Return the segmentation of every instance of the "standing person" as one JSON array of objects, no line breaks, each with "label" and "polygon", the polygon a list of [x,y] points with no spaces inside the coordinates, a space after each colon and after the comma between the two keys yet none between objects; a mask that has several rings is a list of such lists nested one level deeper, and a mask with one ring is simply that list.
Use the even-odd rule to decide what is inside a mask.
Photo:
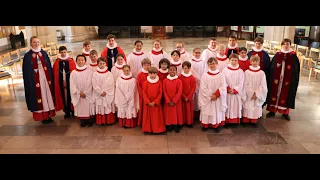
[{"label": "standing person", "polygon": [[177,50],[175,50],[171,52],[171,62],[170,60],[171,65],[176,66],[177,70],[177,75],[178,77],[181,73],[182,69],[182,62],[180,58],[180,52]]},{"label": "standing person", "polygon": [[70,74],[76,67],[76,65],[74,59],[67,54],[67,48],[64,46],[60,46],[59,49],[59,53],[58,57],[54,63],[53,66],[53,71],[55,90],[55,107],[56,111],[58,111],[63,110],[65,114],[64,117],[66,118],[70,117],[70,112],[73,116],[74,110],[73,106],[71,102],[70,85]]},{"label": "standing person", "polygon": [[182,63],[182,66],[183,70],[179,76],[180,81],[181,79],[182,85],[182,94],[181,98],[182,102],[182,106],[183,118],[185,122],[186,126],[191,128],[193,127],[194,119],[194,103],[193,99],[196,88],[196,80],[191,71],[191,63],[188,61],[186,61]]},{"label": "standing person", "polygon": [[270,65],[270,57],[266,51],[264,51],[263,46],[263,38],[259,37],[258,37],[254,39],[254,46],[253,50],[252,50],[248,53],[248,57],[250,60],[250,57],[256,54],[260,57],[260,65],[259,63],[260,69],[264,71],[267,79]]},{"label": "standing person", "polygon": [[121,47],[117,45],[116,40],[115,42],[116,37],[114,35],[110,34],[107,36],[108,44],[107,42],[107,47],[102,51],[101,56],[102,57],[104,57],[107,61],[107,66],[109,71],[111,71],[111,69],[114,65],[116,61],[115,57],[116,57],[117,54],[122,54],[124,55],[124,59],[125,63],[127,61],[126,58],[125,54]]},{"label": "standing person", "polygon": [[48,124],[54,121],[50,118],[55,116],[54,95],[54,79],[50,59],[45,51],[41,49],[40,44],[40,39],[36,36],[32,36],[30,40],[31,49],[24,55],[22,68],[25,93],[26,103],[29,111],[31,111],[33,115],[33,119],[36,121],[40,121],[44,124]]},{"label": "standing person", "polygon": [[224,53],[226,53],[226,46],[223,44],[219,44],[218,47],[219,53],[218,53],[216,58],[218,61],[218,66],[219,72],[223,73],[221,72],[227,67],[230,62],[229,61],[229,56],[228,56]]},{"label": "standing person", "polygon": [[211,37],[209,43],[208,42],[208,47],[204,50],[203,51],[201,55],[202,59],[205,63],[206,64],[207,64],[207,60],[211,57],[215,57],[215,59],[218,53],[217,41],[215,37]]},{"label": "standing person", "polygon": [[98,52],[96,50],[92,50],[91,49],[90,54],[89,56],[91,61],[88,65],[87,63],[88,67],[89,68],[90,68],[92,72],[95,72],[98,66],[97,59],[98,61]]},{"label": "standing person", "polygon": [[267,117],[274,117],[276,112],[279,112],[285,119],[289,121],[291,119],[289,115],[289,109],[295,109],[295,99],[298,87],[299,82],[300,68],[300,63],[298,58],[295,52],[290,48],[291,44],[291,40],[286,38],[281,42],[281,51],[276,53],[276,54],[272,59],[267,84],[268,82],[267,109],[268,112]]},{"label": "standing person", "polygon": [[160,39],[154,39],[153,42],[153,46],[152,50],[148,53],[148,57],[151,61],[152,66],[157,67],[158,67],[159,61],[164,58],[168,58],[167,52],[163,50],[163,46],[162,48]]},{"label": "standing person", "polygon": [[89,40],[85,40],[83,43],[82,54],[83,55],[86,57],[86,63],[88,66],[91,62],[90,56],[90,52],[92,49],[92,45],[90,41]]},{"label": "standing person", "polygon": [[159,65],[159,70],[157,74],[159,77],[161,82],[163,82],[164,79],[166,79],[168,74],[169,74],[168,70],[169,64],[170,66],[170,61],[166,58],[164,58],[160,60]]},{"label": "standing person", "polygon": [[260,57],[257,55],[255,55],[250,57],[250,61],[251,65],[250,65],[248,70],[245,71],[245,79],[244,83],[245,95],[245,100],[243,104],[243,115],[242,122],[245,123],[251,123],[255,128],[257,125],[257,121],[262,115],[262,106],[266,99],[267,95],[267,85],[266,81],[265,74],[260,68],[259,63],[260,65]]},{"label": "standing person", "polygon": [[237,41],[237,37],[233,35],[232,34],[229,38],[228,44],[225,52],[226,55],[229,59],[229,57],[232,53],[240,55],[239,54],[239,49]]},{"label": "standing person", "polygon": [[127,62],[130,67],[130,71],[131,71],[133,77],[136,78],[142,67],[141,65],[141,61],[146,58],[147,58],[148,55],[147,54],[143,52],[143,45],[142,41],[138,40],[136,42],[135,40],[133,52],[129,54],[127,58]]},{"label": "standing person", "polygon": [[70,79],[70,90],[72,103],[74,107],[74,114],[76,118],[80,120],[80,126],[83,127],[87,126],[90,127],[94,124],[91,120],[91,111],[92,107],[91,106],[94,102],[93,98],[92,97],[92,71],[87,67],[86,62],[86,57],[83,55],[78,55],[76,58],[76,68],[75,70],[71,72]]},{"label": "standing person", "polygon": [[116,62],[114,66],[112,67],[111,72],[113,76],[114,81],[116,82],[117,80],[123,72],[123,69],[122,69],[125,64],[124,57],[126,56],[122,54],[117,54],[115,58],[116,58]]},{"label": "standing person", "polygon": [[180,58],[182,63],[185,61],[190,61],[191,57],[189,53],[185,51],[184,42],[182,41],[177,41],[175,44],[176,49],[174,50],[178,50],[180,53]]},{"label": "standing person", "polygon": [[240,68],[245,72],[248,69],[250,65],[250,61],[247,55],[247,48],[243,47],[240,47],[239,49],[240,53],[239,58],[239,64]]}]

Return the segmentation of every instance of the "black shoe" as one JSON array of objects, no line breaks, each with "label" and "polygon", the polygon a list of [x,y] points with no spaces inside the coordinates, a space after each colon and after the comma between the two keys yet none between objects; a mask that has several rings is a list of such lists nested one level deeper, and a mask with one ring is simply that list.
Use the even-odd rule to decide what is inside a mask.
[{"label": "black shoe", "polygon": [[248,125],[245,123],[240,124],[244,127],[246,127]]},{"label": "black shoe", "polygon": [[177,125],[174,127],[175,133],[179,133],[180,132],[180,128],[179,125]]},{"label": "black shoe", "polygon": [[80,120],[80,125],[81,127],[85,127],[86,126],[86,122],[84,120]]},{"label": "black shoe", "polygon": [[87,127],[92,127],[93,126],[93,122],[88,122],[86,123]]},{"label": "black shoe", "polygon": [[50,117],[47,119],[48,123],[53,123],[54,122]]},{"label": "black shoe", "polygon": [[192,123],[191,125],[185,125],[189,128],[193,128],[193,127]]},{"label": "black shoe", "polygon": [[152,134],[148,132],[144,132],[144,135],[149,135]]},{"label": "black shoe", "polygon": [[170,125],[166,127],[167,132],[172,132],[172,130],[173,130],[171,125]]},{"label": "black shoe", "polygon": [[74,113],[75,112],[71,111],[71,116],[74,117]]},{"label": "black shoe", "polygon": [[207,131],[209,129],[204,127],[203,126],[202,131]]},{"label": "black shoe", "polygon": [[105,124],[100,124],[100,126],[105,126]]},{"label": "black shoe", "polygon": [[65,112],[64,118],[69,118],[70,116],[70,112]]},{"label": "black shoe", "polygon": [[255,128],[259,127],[258,126],[258,124],[256,123],[252,123],[252,126]]},{"label": "black shoe", "polygon": [[275,117],[275,113],[273,112],[269,112],[266,116],[267,118],[270,117]]},{"label": "black shoe", "polygon": [[221,129],[220,125],[219,127],[215,128],[215,132],[218,133],[220,133]]},{"label": "black shoe", "polygon": [[41,120],[42,124],[47,124],[51,123],[47,120],[42,120],[42,122]]},{"label": "black shoe", "polygon": [[287,114],[283,114],[282,117],[288,121],[292,120],[291,119],[291,117]]}]

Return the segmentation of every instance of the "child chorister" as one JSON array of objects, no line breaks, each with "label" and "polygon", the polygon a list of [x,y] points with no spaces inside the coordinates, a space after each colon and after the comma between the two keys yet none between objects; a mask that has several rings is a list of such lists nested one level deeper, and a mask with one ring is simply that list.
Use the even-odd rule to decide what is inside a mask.
[{"label": "child chorister", "polygon": [[211,37],[207,47],[207,49],[203,50],[202,55],[201,53],[202,60],[203,60],[205,64],[207,64],[207,60],[211,57],[215,57],[215,59],[218,53],[217,41],[215,37]]},{"label": "child chorister", "polygon": [[226,79],[227,89],[227,104],[228,108],[226,112],[226,125],[228,124],[232,124],[236,125],[240,124],[240,119],[242,116],[242,102],[243,92],[244,78],[244,74],[243,70],[239,68],[238,59],[239,59],[238,55],[234,53],[230,55],[230,64],[224,69],[222,73],[223,73]]},{"label": "child chorister", "polygon": [[179,76],[180,81],[181,79],[182,85],[182,96],[181,94],[182,106],[183,118],[185,122],[186,125],[191,128],[193,127],[194,119],[194,103],[193,99],[196,88],[196,80],[192,74],[191,69],[191,63],[188,61],[184,61],[182,64],[182,66],[183,70]]},{"label": "child chorister", "polygon": [[137,114],[135,104],[135,98],[136,80],[133,76],[130,70],[130,66],[125,64],[122,68],[123,72],[117,80],[116,83],[115,99],[114,101],[117,108],[117,116],[119,120],[119,126],[121,127],[128,128],[132,128],[137,126]]},{"label": "child chorister", "polygon": [[250,57],[251,66],[250,64],[249,69],[245,71],[245,80],[244,84],[245,94],[245,100],[243,110],[243,115],[242,122],[245,123],[250,123],[254,126],[256,127],[257,119],[261,117],[262,115],[262,106],[266,99],[268,90],[264,71],[260,69],[260,65],[259,67],[260,62],[260,58],[257,54]]},{"label": "child chorister", "polygon": [[237,41],[237,37],[235,35],[231,35],[229,38],[228,44],[225,52],[226,56],[229,58],[229,56],[233,53],[239,55],[239,49]]},{"label": "child chorister", "polygon": [[182,62],[180,58],[180,52],[177,50],[175,50],[171,52],[171,65],[176,66],[177,70],[176,69],[176,74],[178,77],[181,73],[182,69]]},{"label": "child chorister", "polygon": [[213,56],[207,60],[208,68],[207,73],[204,73],[201,79],[199,94],[199,106],[201,110],[200,113],[200,118],[202,129],[202,131],[207,131],[209,127],[214,128],[217,133],[219,133],[222,127],[225,123],[225,114],[227,107],[226,97],[227,95],[225,78],[223,73],[219,72],[218,66],[218,62]]},{"label": "child chorister", "polygon": [[89,40],[85,40],[83,43],[82,56],[83,54],[86,58],[86,63],[88,66],[91,62],[90,56],[90,52],[92,49],[92,45],[90,41]]},{"label": "child chorister", "polygon": [[166,130],[161,101],[162,95],[162,83],[157,75],[157,68],[155,67],[151,67],[148,71],[147,81],[144,82],[143,87],[143,104],[144,108],[143,112],[142,131],[146,134],[165,133]]},{"label": "child chorister", "polygon": [[247,53],[247,49],[244,47],[240,47],[239,49],[240,53],[239,58],[239,65],[241,69],[245,72],[249,67],[250,65],[250,60],[248,58]]},{"label": "child chorister", "polygon": [[185,61],[190,61],[191,57],[189,53],[185,51],[184,44],[184,42],[182,41],[178,41],[175,43],[176,49],[177,50],[180,52],[180,56],[181,62],[182,63]]},{"label": "child chorister", "polygon": [[169,132],[173,130],[174,129],[176,133],[179,133],[181,128],[184,123],[183,117],[182,106],[181,98],[182,94],[182,83],[181,81],[176,74],[177,70],[177,66],[171,65],[169,67],[169,74],[165,80],[163,82],[163,92],[165,101],[164,106],[165,123]]},{"label": "child chorister", "polygon": [[168,58],[167,52],[162,49],[164,48],[162,48],[160,39],[155,39],[153,42],[153,47],[151,51],[149,52],[148,57],[151,61],[152,66],[157,67],[158,67],[159,61],[164,58]]},{"label": "child chorister", "polygon": [[216,58],[218,61],[218,66],[219,72],[222,72],[225,68],[226,67],[228,66],[229,62],[229,57],[227,57],[226,53],[225,55],[226,50],[226,46],[223,44],[219,44],[218,47],[219,53],[218,53]]},{"label": "child chorister", "polygon": [[87,126],[90,127],[94,124],[90,121],[91,115],[90,111],[91,109],[90,104],[94,103],[94,101],[92,97],[92,71],[87,67],[86,62],[86,57],[83,55],[78,55],[76,58],[76,68],[75,70],[71,72],[70,79],[70,91],[72,103],[74,107],[74,116],[78,119],[80,120],[80,126],[83,127]]},{"label": "child chorister", "polygon": [[159,65],[159,70],[157,74],[158,75],[161,82],[163,82],[164,79],[166,79],[168,74],[169,74],[168,70],[169,64],[170,66],[170,61],[166,58],[164,58],[160,60]]},{"label": "child chorister", "polygon": [[112,107],[114,99],[114,84],[113,75],[109,72],[107,67],[106,65],[107,61],[103,57],[99,57],[101,58],[98,58],[98,66],[97,70],[93,73],[92,79],[93,91],[93,96],[95,100],[96,120],[96,124],[101,126],[105,125],[114,124],[115,122],[115,114]]},{"label": "child chorister", "polygon": [[141,61],[142,67],[141,72],[138,73],[137,78],[137,86],[139,97],[139,107],[137,125],[140,126],[142,125],[144,106],[145,108],[143,101],[143,85],[146,80],[147,82],[148,71],[151,65],[151,63],[150,59],[146,58]]},{"label": "child chorister", "polygon": [[90,54],[89,56],[91,61],[88,65],[88,67],[92,70],[90,71],[95,72],[97,70],[98,64],[97,62],[98,58],[98,52],[96,50],[92,50],[91,49]]},{"label": "child chorister", "polygon": [[124,57],[126,57],[122,54],[117,54],[116,57],[116,62],[113,67],[112,66],[111,72],[113,76],[114,81],[116,82],[117,80],[123,72],[122,69],[122,68],[125,64]]},{"label": "child chorister", "polygon": [[145,53],[144,53],[142,49],[143,45],[142,41],[138,40],[134,43],[135,48],[134,46],[133,52],[128,55],[127,58],[128,65],[130,65],[131,72],[133,77],[136,78],[142,67],[141,65],[141,61],[149,56]]}]

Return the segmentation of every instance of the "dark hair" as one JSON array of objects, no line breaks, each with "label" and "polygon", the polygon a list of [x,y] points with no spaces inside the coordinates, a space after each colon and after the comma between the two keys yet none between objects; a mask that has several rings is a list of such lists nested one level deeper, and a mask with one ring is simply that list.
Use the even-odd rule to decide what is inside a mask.
[{"label": "dark hair", "polygon": [[141,43],[143,45],[142,41],[140,40],[136,40],[134,43],[135,46],[137,43]]},{"label": "dark hair", "polygon": [[59,52],[64,51],[62,50],[67,50],[66,46],[60,46],[59,48]]},{"label": "dark hair", "polygon": [[110,34],[107,36],[107,40],[111,39],[112,38],[116,39],[114,38],[116,37],[112,34]]},{"label": "dark hair", "polygon": [[182,64],[182,69],[184,66],[188,66],[186,67],[191,68],[191,63],[188,61],[184,61]]},{"label": "dark hair", "polygon": [[214,62],[217,64],[218,64],[218,62],[216,58],[214,57],[210,57],[207,62],[207,64]]},{"label": "dark hair", "polygon": [[123,58],[125,58],[124,54],[117,54],[115,58],[116,59],[120,56]]},{"label": "dark hair", "polygon": [[169,69],[172,67],[174,67],[177,72],[177,66],[171,64],[168,66],[168,70]]},{"label": "dark hair", "polygon": [[98,65],[100,61],[102,61],[106,63],[107,63],[106,59],[103,57],[99,57],[97,61]]},{"label": "dark hair", "polygon": [[281,45],[284,45],[286,43],[284,42],[289,42],[290,46],[291,44],[291,40],[287,38],[286,38],[282,40]]},{"label": "dark hair", "polygon": [[237,40],[237,37],[235,35],[231,35],[228,37],[236,40]]},{"label": "dark hair", "polygon": [[247,51],[247,48],[245,47],[240,47],[239,50],[239,52],[244,51],[248,52]]},{"label": "dark hair", "polygon": [[238,54],[232,53],[231,53],[229,57],[230,61],[232,59],[230,58],[235,58],[239,60],[239,58]]},{"label": "dark hair", "polygon": [[259,36],[255,38],[254,41],[255,42],[260,42],[262,45],[263,43],[264,42],[262,37]]},{"label": "dark hair", "polygon": [[86,61],[86,57],[84,55],[80,54],[78,56],[77,54],[76,61],[77,63],[78,57],[84,57],[85,62]]},{"label": "dark hair", "polygon": [[148,69],[148,73],[153,74],[157,74],[158,71],[156,67],[151,67]]},{"label": "dark hair", "polygon": [[210,40],[216,41],[216,38],[215,37],[211,37]]},{"label": "dark hair", "polygon": [[162,58],[159,62],[159,70],[161,68],[161,64],[166,63],[167,65],[167,69],[170,65],[170,61],[166,58]]},{"label": "dark hair", "polygon": [[180,52],[178,50],[174,50],[171,52],[171,56],[175,53],[177,53],[179,57],[181,56]]},{"label": "dark hair", "polygon": [[97,55],[98,57],[98,52],[95,50],[91,50],[89,54],[92,55]]},{"label": "dark hair", "polygon": [[128,64],[124,65],[123,64],[122,70],[127,67],[128,69],[129,67],[129,71],[131,69],[130,65],[126,65]]}]

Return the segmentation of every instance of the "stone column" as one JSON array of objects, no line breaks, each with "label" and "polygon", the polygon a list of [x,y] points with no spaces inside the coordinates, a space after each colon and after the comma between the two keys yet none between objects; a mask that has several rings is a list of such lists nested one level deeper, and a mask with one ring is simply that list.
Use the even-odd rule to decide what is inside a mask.
[{"label": "stone column", "polygon": [[89,26],[66,26],[65,41],[69,43],[72,42],[78,42],[83,41],[90,38],[90,30]]},{"label": "stone column", "polygon": [[295,27],[296,26],[265,26],[264,29],[264,39],[270,41],[280,41],[280,42],[285,38],[289,38],[292,42],[294,41]]}]

